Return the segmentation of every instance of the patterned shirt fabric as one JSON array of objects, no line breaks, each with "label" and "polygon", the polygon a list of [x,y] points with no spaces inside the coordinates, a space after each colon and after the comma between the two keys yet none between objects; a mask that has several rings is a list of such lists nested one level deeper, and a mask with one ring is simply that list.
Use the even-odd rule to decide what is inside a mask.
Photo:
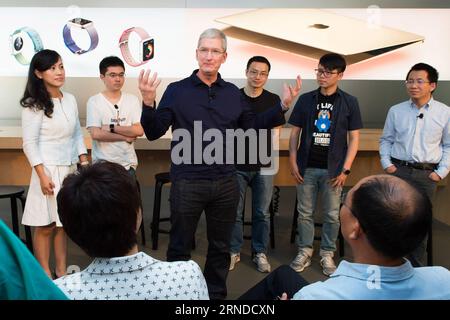
[{"label": "patterned shirt fabric", "polygon": [[187,261],[165,262],[153,258],[142,252],[133,255],[115,258],[96,258],[84,271],[62,277],[54,281],[57,286],[70,298],[74,300],[209,300],[208,291],[205,279],[199,266],[193,260]]}]

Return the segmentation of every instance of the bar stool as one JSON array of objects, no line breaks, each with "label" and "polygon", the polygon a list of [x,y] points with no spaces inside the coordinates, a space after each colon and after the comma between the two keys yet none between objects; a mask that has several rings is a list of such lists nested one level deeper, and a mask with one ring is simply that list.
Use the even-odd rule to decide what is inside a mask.
[{"label": "bar stool", "polygon": [[[159,233],[169,234],[171,230],[165,229],[161,229],[159,226],[160,223],[170,221],[170,217],[162,218],[160,217],[161,201],[162,187],[166,184],[171,182],[169,172],[163,172],[155,175],[155,188],[154,199],[153,214],[151,226],[152,250],[158,250],[158,241]],[[194,234],[194,238],[192,242],[192,249],[196,249],[195,236]]]},{"label": "bar stool", "polygon": [[[298,201],[297,196],[296,199],[294,209],[293,219],[292,223],[291,234],[290,243],[294,243],[295,240],[295,236],[297,235],[297,228],[298,224],[297,222],[299,214],[298,209],[297,211]],[[342,258],[344,255],[344,241],[341,230],[339,229],[338,239],[339,241],[338,250],[339,248],[339,254]],[[320,227],[320,228],[324,225],[321,223],[314,223],[315,228],[316,227]],[[321,236],[314,236],[314,240],[321,240]],[[342,202],[341,205],[342,207]]]},{"label": "bar stool", "polygon": [[[15,235],[20,238],[19,223],[18,213],[17,200],[19,200],[21,204],[22,208],[22,213],[25,207],[26,198],[24,194],[25,192],[24,188],[15,186],[0,186],[0,199],[10,198],[11,208],[12,228]],[[32,254],[33,252],[33,246],[32,241],[31,230],[30,226],[24,226],[26,240],[24,241]]]},{"label": "bar stool", "polygon": [[136,178],[136,182],[137,186],[141,201],[140,208],[141,206],[141,211],[142,219],[140,227],[141,235],[141,239],[143,247],[144,246],[146,245],[145,228],[144,219],[144,215],[142,203],[142,196],[140,184]]},{"label": "bar stool", "polygon": [[153,216],[151,226],[152,247],[153,251],[158,249],[158,237],[160,232],[166,234],[168,234],[170,231],[166,229],[160,229],[159,224],[165,221],[170,221],[170,218],[161,218],[160,216],[161,198],[162,188],[164,184],[170,183],[170,176],[169,172],[163,172],[155,175],[155,190],[154,197]]},{"label": "bar stool", "polygon": [[[274,186],[273,190],[272,199],[269,206],[270,218],[270,230],[269,234],[270,238],[270,245],[273,250],[275,247],[275,243],[274,222],[274,217],[276,212],[278,212],[279,202],[279,197],[280,189],[278,186]],[[252,225],[252,221],[245,221],[245,198],[244,196],[243,217],[243,227],[246,226],[250,226]],[[243,238],[247,240],[251,240],[251,236],[244,235]]]}]

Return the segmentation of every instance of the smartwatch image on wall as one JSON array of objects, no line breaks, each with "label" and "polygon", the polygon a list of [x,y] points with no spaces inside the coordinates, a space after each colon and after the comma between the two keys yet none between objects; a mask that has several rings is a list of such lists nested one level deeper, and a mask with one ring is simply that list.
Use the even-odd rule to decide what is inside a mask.
[{"label": "smartwatch image on wall", "polygon": [[[43,44],[41,39],[38,33],[34,29],[27,27],[23,27],[16,30],[10,35],[10,40],[11,54],[15,57],[17,61],[23,65],[27,65],[31,62],[32,55],[42,50],[43,50]],[[27,50],[29,54],[33,53],[30,57],[26,57],[24,53],[25,49],[25,40],[27,36],[31,39],[33,46],[33,50]]]},{"label": "smartwatch image on wall", "polygon": [[[88,52],[93,50],[97,47],[99,40],[97,32],[92,21],[86,19],[80,18],[75,18],[68,21],[63,30],[63,34],[64,42],[66,46],[72,53],[80,55]],[[91,42],[90,47],[86,50],[79,47],[72,38],[71,31],[73,28],[82,29],[86,30],[90,37]]]},{"label": "smartwatch image on wall", "polygon": [[[146,63],[154,57],[154,39],[150,37],[148,33],[143,29],[139,27],[133,27],[125,30],[122,34],[119,40],[119,46],[123,57],[127,64],[134,67],[142,65]],[[135,32],[140,38],[139,51],[133,55],[130,51],[129,44],[129,37],[132,32]]]}]

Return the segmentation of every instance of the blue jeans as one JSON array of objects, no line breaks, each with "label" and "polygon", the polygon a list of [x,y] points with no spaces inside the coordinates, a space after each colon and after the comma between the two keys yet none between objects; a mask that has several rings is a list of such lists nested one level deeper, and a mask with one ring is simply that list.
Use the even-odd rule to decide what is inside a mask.
[{"label": "blue jeans", "polygon": [[269,208],[272,197],[273,189],[273,175],[263,175],[258,171],[251,171],[247,172],[241,171],[237,171],[237,177],[240,195],[235,225],[233,231],[230,246],[230,253],[239,253],[241,249],[243,241],[243,222],[245,198],[247,187],[252,188],[252,211],[251,244],[253,253],[266,253],[268,247],[269,235],[270,217]]},{"label": "blue jeans", "polygon": [[328,251],[336,251],[336,241],[338,236],[340,224],[339,219],[339,213],[342,187],[334,188],[329,185],[328,169],[307,168],[303,177],[305,181],[301,184],[297,185],[297,193],[298,205],[297,209],[299,213],[297,230],[298,232],[297,244],[299,248],[313,248],[314,234],[314,225],[313,214],[315,210],[317,197],[320,190],[321,194],[321,204],[323,223],[321,238],[321,250]]}]

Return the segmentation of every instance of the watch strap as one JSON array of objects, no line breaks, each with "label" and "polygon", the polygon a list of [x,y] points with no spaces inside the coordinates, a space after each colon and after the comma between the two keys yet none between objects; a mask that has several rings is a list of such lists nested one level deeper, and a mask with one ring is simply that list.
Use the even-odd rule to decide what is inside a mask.
[{"label": "watch strap", "polygon": [[[32,40],[34,52],[36,53],[44,49],[42,41],[38,33],[33,29],[29,27],[23,27],[21,28],[16,30],[12,35],[19,34],[17,33],[25,32],[30,38]],[[22,52],[20,52],[14,55],[17,61],[23,65],[27,65],[30,64],[31,59],[29,59],[22,54]]]},{"label": "watch strap", "polygon": [[83,49],[82,49],[77,45],[73,39],[71,34],[71,30],[70,25],[66,24],[63,29],[63,36],[64,42],[67,48],[73,53],[80,55],[93,50],[97,47],[99,40],[98,34],[94,26],[92,25],[88,27],[84,28],[88,33],[90,37],[90,42],[91,40],[90,46],[87,50]]}]

